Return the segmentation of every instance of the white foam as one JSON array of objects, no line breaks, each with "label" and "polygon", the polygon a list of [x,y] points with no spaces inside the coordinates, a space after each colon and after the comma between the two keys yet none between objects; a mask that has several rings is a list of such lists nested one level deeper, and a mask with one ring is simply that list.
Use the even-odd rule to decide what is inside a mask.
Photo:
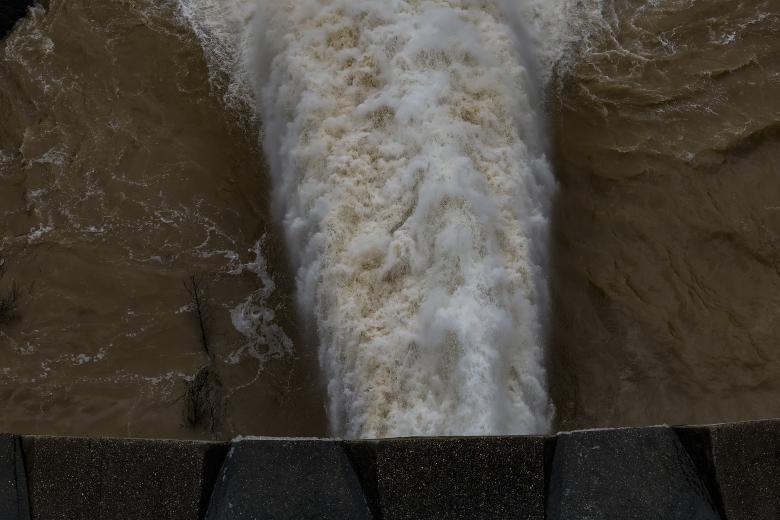
[{"label": "white foam", "polygon": [[[315,322],[320,341],[321,364],[328,381],[332,433],[348,437],[538,433],[548,430],[553,412],[546,388],[542,346],[546,300],[545,256],[549,204],[555,185],[546,157],[541,92],[570,42],[573,1],[384,0],[259,0],[254,6],[254,35],[244,27],[231,38],[245,46],[226,63],[242,63],[239,78],[252,83],[264,126],[264,146],[275,182],[275,199],[283,217],[289,246],[298,264],[299,301]],[[247,7],[248,1],[181,0],[187,5],[200,4]],[[210,22],[221,35],[222,22]]]},{"label": "white foam", "polygon": [[261,283],[261,287],[248,296],[245,300],[233,308],[230,313],[232,324],[237,331],[244,336],[245,342],[239,349],[228,356],[227,361],[233,364],[239,363],[243,355],[248,354],[263,363],[270,358],[292,354],[294,349],[292,341],[275,321],[275,313],[270,302],[271,297],[276,289],[276,284],[267,269],[267,263],[262,253],[262,248],[265,241],[265,236],[255,244],[253,251],[255,259],[230,271],[231,274],[240,274],[245,271],[249,271],[255,274]]},{"label": "white foam", "polygon": [[252,20],[258,5],[258,0],[179,0],[180,13],[193,29],[199,39],[204,50],[212,82],[222,93],[227,104],[233,108],[245,108],[253,104],[250,84],[247,74],[249,70],[247,63],[254,52],[250,41],[252,32]]}]

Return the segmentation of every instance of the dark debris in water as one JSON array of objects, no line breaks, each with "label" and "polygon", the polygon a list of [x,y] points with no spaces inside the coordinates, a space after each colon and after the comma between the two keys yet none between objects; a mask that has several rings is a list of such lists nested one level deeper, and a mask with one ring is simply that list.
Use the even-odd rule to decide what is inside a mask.
[{"label": "dark debris in water", "polygon": [[33,0],[3,0],[0,4],[0,39],[4,38],[13,28],[17,21],[25,15],[29,6],[33,4]]},{"label": "dark debris in water", "polygon": [[[10,283],[10,287],[0,292],[0,323],[12,321],[18,317],[19,290],[15,281]],[[4,261],[0,258],[0,285],[2,282],[6,273],[6,267]]]},{"label": "dark debris in water", "polygon": [[194,379],[190,382],[186,393],[184,407],[184,418],[188,427],[195,429],[201,429],[215,432],[219,427],[223,413],[223,385],[218,374],[210,364],[201,368]]}]

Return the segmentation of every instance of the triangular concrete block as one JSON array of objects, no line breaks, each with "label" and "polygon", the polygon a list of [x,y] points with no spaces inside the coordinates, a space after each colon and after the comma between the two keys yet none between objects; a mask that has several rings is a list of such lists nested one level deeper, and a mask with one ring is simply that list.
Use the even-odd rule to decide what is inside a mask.
[{"label": "triangular concrete block", "polygon": [[29,510],[25,469],[19,437],[10,435],[0,435],[0,519],[7,520],[29,520],[30,516]]},{"label": "triangular concrete block", "polygon": [[719,520],[716,506],[694,463],[675,432],[667,427],[581,431],[557,435],[548,499],[548,520]]},{"label": "triangular concrete block", "polygon": [[207,520],[368,520],[372,519],[360,482],[347,455],[338,441],[300,440],[241,440],[232,445],[213,493]]}]

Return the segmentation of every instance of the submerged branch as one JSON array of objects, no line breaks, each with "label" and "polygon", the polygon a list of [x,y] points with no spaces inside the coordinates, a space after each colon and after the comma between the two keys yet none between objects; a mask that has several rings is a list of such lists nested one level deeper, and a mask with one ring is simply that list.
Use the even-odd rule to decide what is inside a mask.
[{"label": "submerged branch", "polygon": [[189,428],[203,428],[215,433],[221,421],[224,405],[223,388],[221,380],[216,370],[214,356],[211,348],[210,333],[211,318],[208,303],[207,284],[203,275],[191,274],[182,282],[189,297],[191,306],[196,318],[200,335],[200,344],[208,359],[208,363],[200,368],[193,380],[188,383],[184,403],[184,421]]},{"label": "submerged branch", "polygon": [[[8,322],[18,317],[18,311],[19,291],[15,280],[11,285],[10,289],[5,293],[0,294],[0,322]],[[0,258],[0,281],[3,279],[6,273],[6,269],[5,262]]]},{"label": "submerged branch", "polygon": [[209,338],[209,325],[210,319],[207,302],[206,287],[203,276],[192,274],[184,281],[184,287],[190,298],[190,302],[196,315],[200,334],[201,345],[206,354],[211,359],[212,355]]}]

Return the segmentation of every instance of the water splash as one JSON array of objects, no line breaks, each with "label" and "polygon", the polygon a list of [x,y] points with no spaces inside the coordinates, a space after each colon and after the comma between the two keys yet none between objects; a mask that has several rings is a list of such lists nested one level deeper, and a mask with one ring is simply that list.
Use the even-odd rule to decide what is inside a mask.
[{"label": "water splash", "polygon": [[555,185],[546,156],[541,92],[568,45],[573,1],[529,2],[303,0],[291,2],[269,1],[254,3],[254,32],[234,33],[236,45],[243,45],[241,78],[251,83],[264,128],[264,145],[275,182],[275,196],[298,268],[299,300],[318,330],[321,364],[328,381],[332,432],[349,437],[524,433],[547,431],[554,413],[547,392],[543,362],[544,320],[547,307],[545,265],[549,205]]},{"label": "water splash", "polygon": [[276,288],[276,284],[268,271],[267,263],[262,251],[266,239],[264,235],[254,246],[254,260],[245,264],[241,264],[229,272],[237,276],[245,271],[253,272],[261,282],[261,287],[248,296],[245,300],[233,308],[230,313],[232,323],[235,329],[244,336],[245,342],[239,349],[228,356],[228,362],[234,364],[239,362],[243,355],[247,354],[257,359],[262,365],[270,359],[292,354],[294,350],[292,341],[275,321],[276,314],[270,301]]}]

